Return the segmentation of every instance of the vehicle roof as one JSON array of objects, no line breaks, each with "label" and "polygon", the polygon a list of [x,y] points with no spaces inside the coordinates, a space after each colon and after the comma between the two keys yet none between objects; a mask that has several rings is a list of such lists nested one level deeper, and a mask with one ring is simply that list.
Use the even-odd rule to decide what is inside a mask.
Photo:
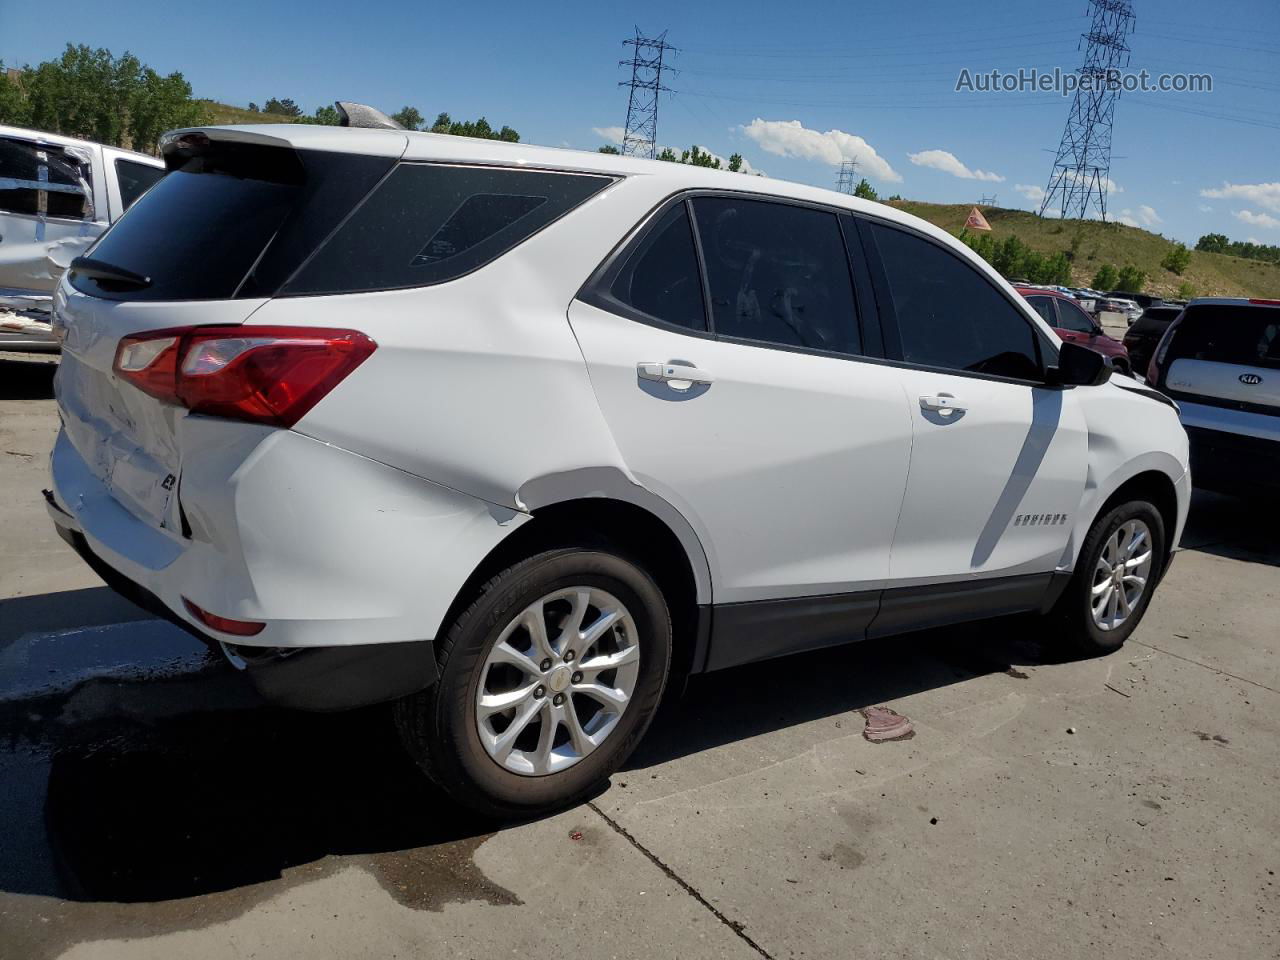
[{"label": "vehicle roof", "polygon": [[1280,307],[1280,299],[1249,298],[1211,297],[1195,298],[1187,302],[1187,308],[1194,306],[1219,305],[1249,306],[1274,309]]},{"label": "vehicle roof", "polygon": [[95,146],[121,153],[154,166],[163,166],[163,161],[153,156],[124,148],[76,137],[28,128],[24,128],[0,124],[0,137],[23,139],[59,146]]},{"label": "vehicle roof", "polygon": [[1017,285],[1013,288],[1025,296],[1030,295],[1043,295],[1061,298],[1067,300],[1072,301],[1076,298],[1052,288],[1041,287],[1029,285]]},{"label": "vehicle roof", "polygon": [[502,164],[630,177],[642,176],[670,184],[670,192],[686,189],[727,189],[758,192],[866,213],[903,224],[948,242],[949,246],[968,250],[947,232],[922,219],[889,206],[830,190],[773,178],[621,155],[416,131],[295,124],[257,124],[191,128],[169,132],[168,137],[196,131],[213,138],[304,149],[398,157],[403,159]]}]

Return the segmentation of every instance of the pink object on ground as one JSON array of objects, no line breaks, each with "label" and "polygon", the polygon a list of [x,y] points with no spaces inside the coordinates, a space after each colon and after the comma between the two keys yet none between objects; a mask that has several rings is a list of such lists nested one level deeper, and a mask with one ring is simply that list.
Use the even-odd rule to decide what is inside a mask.
[{"label": "pink object on ground", "polygon": [[863,733],[864,738],[873,743],[907,739],[914,737],[914,728],[910,719],[887,707],[881,706],[874,706],[860,710],[866,721]]}]

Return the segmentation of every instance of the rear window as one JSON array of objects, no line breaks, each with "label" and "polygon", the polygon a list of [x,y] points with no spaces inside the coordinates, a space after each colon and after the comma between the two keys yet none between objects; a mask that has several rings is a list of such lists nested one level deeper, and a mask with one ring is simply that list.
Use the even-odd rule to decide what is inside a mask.
[{"label": "rear window", "polygon": [[165,174],[164,168],[117,158],[115,165],[123,209],[127,210],[152,186]]},{"label": "rear window", "polygon": [[285,287],[284,295],[311,295],[394,289],[429,285],[455,279],[492,261],[612,183],[611,177],[514,169],[403,162]]},{"label": "rear window", "polygon": [[214,141],[170,160],[170,172],[153,185],[87,254],[94,259],[151,279],[147,287],[122,289],[71,271],[70,280],[77,289],[94,296],[123,300],[192,300],[271,296],[383,176],[394,163],[391,159]]},{"label": "rear window", "polygon": [[1210,304],[1188,307],[1170,345],[1168,359],[1185,358],[1222,363],[1280,368],[1280,308]]},{"label": "rear window", "polygon": [[90,169],[86,157],[78,157],[64,148],[15,138],[0,138],[0,211],[65,219],[80,219],[93,216]]}]

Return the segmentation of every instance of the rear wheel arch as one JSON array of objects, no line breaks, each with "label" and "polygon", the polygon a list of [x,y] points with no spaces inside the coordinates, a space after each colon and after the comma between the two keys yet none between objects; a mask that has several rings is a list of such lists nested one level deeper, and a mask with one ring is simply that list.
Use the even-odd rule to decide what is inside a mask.
[{"label": "rear wheel arch", "polygon": [[[700,604],[710,603],[710,573],[704,554],[692,555],[687,544],[664,518],[634,502],[598,496],[575,498],[542,505],[532,510],[532,519],[525,522],[493,548],[467,578],[442,621],[444,631],[475,598],[481,587],[499,572],[527,558],[550,549],[569,546],[595,548],[614,552],[636,563],[654,579],[666,599],[672,620],[673,642],[672,674],[692,672],[699,649]],[[689,528],[686,538],[694,535]]]}]

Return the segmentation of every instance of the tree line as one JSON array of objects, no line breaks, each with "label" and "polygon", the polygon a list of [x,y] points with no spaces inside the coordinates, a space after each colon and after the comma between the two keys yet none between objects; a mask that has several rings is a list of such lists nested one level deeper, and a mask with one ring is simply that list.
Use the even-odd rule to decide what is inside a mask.
[{"label": "tree line", "polygon": [[[179,71],[164,76],[128,52],[115,57],[108,49],[69,44],[59,58],[20,68],[11,75],[0,60],[0,123],[68,135],[155,154],[160,136],[169,129],[212,124],[214,118],[207,103],[193,98],[191,85]],[[428,128],[419,109],[407,105],[392,116],[407,129],[516,142],[521,138],[518,132],[507,124],[495,129],[484,117],[474,120],[456,120],[443,111]],[[341,118],[333,105],[325,105],[307,115],[294,99],[274,97],[248,106],[250,112],[263,114],[263,121],[339,125]]]},{"label": "tree line", "polygon": [[1218,233],[1210,233],[1199,238],[1195,248],[1199,251],[1225,254],[1250,259],[1273,263],[1280,263],[1280,246],[1260,244],[1249,241],[1232,241],[1226,235]]}]

